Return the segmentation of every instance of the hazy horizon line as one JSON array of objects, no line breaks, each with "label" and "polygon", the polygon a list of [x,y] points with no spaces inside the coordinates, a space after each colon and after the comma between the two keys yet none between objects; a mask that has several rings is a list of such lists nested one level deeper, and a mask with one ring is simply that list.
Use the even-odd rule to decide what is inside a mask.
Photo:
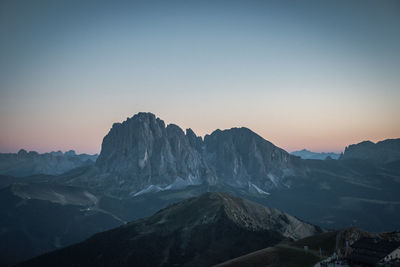
[{"label": "hazy horizon line", "polygon": [[[98,155],[101,153],[101,145],[99,151],[90,151],[77,149],[73,148],[65,149],[28,149],[23,147],[14,149],[6,150],[0,150],[0,154],[17,154],[20,150],[24,150],[28,152],[36,152],[40,154],[43,154],[55,152],[61,152],[64,154],[70,151],[74,151],[77,155],[81,154]],[[394,139],[399,139],[400,137],[387,138],[378,140],[371,140],[371,139],[359,141],[358,143],[348,144],[341,150],[320,150],[310,149],[305,146],[299,149],[287,149],[283,146],[279,146],[257,133],[248,128],[248,129],[261,137],[266,141],[270,142],[274,145],[284,150],[289,153],[305,150],[316,153],[332,153],[339,154],[344,153],[345,148],[351,145],[357,144],[368,141],[375,144],[382,141]],[[246,128],[248,127],[231,127],[233,128],[221,129],[217,128],[209,134],[201,135],[195,135],[201,137],[204,141],[204,137],[218,130],[222,131],[231,129],[236,128]],[[165,126],[172,124],[177,125],[173,123],[170,123]],[[191,129],[190,127],[186,129]]]}]

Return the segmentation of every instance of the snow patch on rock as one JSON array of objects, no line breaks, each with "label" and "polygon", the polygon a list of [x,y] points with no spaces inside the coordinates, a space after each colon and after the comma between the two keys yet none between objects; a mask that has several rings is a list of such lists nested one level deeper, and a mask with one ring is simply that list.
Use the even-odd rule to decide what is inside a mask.
[{"label": "snow patch on rock", "polygon": [[249,187],[253,187],[256,191],[258,193],[262,195],[269,195],[271,194],[261,189],[257,186],[254,184],[249,182]]}]

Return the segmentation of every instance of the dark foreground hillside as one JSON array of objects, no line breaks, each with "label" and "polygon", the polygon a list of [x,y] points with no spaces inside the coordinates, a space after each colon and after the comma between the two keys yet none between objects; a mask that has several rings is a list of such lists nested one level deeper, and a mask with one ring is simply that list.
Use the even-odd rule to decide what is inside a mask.
[{"label": "dark foreground hillside", "polygon": [[[400,239],[400,232],[370,233],[354,227],[345,229],[321,233],[292,242],[283,242],[274,246],[255,251],[250,253],[227,261],[216,265],[215,267],[288,267],[292,266],[299,267],[306,267],[313,266],[317,263],[327,259],[335,253],[342,255],[342,258],[346,253],[346,241],[351,246],[356,242],[364,238],[371,238],[383,241],[398,242]],[[307,252],[303,249],[307,246]],[[377,254],[369,254],[373,257]],[[398,265],[389,265],[393,267]],[[350,253],[355,252],[350,250]]]},{"label": "dark foreground hillside", "polygon": [[18,266],[209,266],[263,248],[274,245],[284,240],[297,240],[321,232],[320,228],[303,222],[289,215],[274,209],[268,208],[252,202],[220,193],[207,193],[196,198],[192,198],[167,207],[148,218],[136,221],[106,232],[97,234],[84,242],[50,253],[43,255],[21,264]]}]

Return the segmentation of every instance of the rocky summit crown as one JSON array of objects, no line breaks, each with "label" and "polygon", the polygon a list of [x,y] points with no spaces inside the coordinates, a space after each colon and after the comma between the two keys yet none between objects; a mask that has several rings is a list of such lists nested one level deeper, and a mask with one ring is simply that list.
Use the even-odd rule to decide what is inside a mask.
[{"label": "rocky summit crown", "polygon": [[108,134],[104,137],[101,152],[96,162],[96,166],[101,174],[102,180],[106,180],[108,185],[117,191],[121,190],[133,196],[139,195],[144,193],[183,188],[192,185],[215,185],[221,183],[267,195],[269,189],[284,185],[284,177],[292,173],[291,162],[294,158],[284,150],[275,146],[247,128],[234,128],[227,130],[217,130],[210,134],[205,136],[204,140],[188,128],[185,133],[179,126],[173,124],[165,125],[164,121],[150,113],[139,113],[121,123],[114,123]]}]

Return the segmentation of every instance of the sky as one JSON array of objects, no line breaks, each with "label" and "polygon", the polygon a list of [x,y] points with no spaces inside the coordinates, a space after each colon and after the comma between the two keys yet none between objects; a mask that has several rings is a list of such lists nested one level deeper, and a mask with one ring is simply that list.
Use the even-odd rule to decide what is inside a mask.
[{"label": "sky", "polygon": [[246,126],[278,146],[290,151],[306,148],[313,151],[343,151],[344,146],[366,140],[377,141],[400,136],[400,1],[394,1],[191,1],[28,1],[12,0],[0,2],[0,152],[15,152],[22,148],[42,152],[73,149],[80,153],[99,153],[103,139],[114,122],[120,122],[142,111],[154,113],[167,123],[175,123],[184,129],[191,128],[201,137],[215,130]]}]

